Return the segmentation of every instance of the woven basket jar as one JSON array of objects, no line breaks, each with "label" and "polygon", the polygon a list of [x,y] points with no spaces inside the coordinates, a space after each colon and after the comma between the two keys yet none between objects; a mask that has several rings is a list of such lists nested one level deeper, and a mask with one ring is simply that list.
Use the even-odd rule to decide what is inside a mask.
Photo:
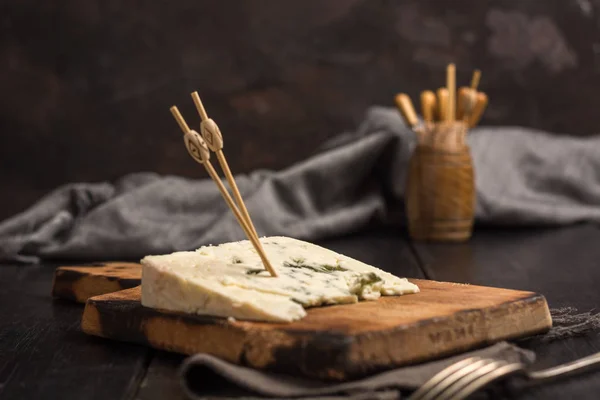
[{"label": "woven basket jar", "polygon": [[[474,171],[469,147],[464,142],[467,127],[461,122],[450,122],[435,125],[426,135],[427,139],[416,146],[409,162],[406,192],[406,210],[409,234],[414,240],[427,241],[442,241],[459,242],[468,240],[472,235],[475,205],[475,194]],[[463,140],[457,139],[462,136]]]}]

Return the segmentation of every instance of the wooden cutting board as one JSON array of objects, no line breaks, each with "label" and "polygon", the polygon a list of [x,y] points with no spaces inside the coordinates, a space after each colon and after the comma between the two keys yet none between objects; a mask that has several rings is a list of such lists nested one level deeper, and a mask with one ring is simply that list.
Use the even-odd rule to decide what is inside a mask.
[{"label": "wooden cutting board", "polygon": [[[249,322],[189,315],[146,308],[140,304],[140,286],[115,292],[107,293],[87,299],[82,321],[82,328],[85,333],[115,340],[138,343],[160,349],[184,354],[209,353],[231,362],[257,368],[328,380],[345,380],[396,367],[442,357],[506,339],[528,336],[548,330],[552,323],[546,300],[542,295],[528,292],[461,284],[410,279],[421,288],[421,293],[395,297],[384,297],[374,302],[363,302],[351,305],[340,305],[308,309],[305,319],[287,324]],[[68,273],[87,277],[85,282],[92,282],[105,272],[110,272],[111,282],[119,282],[120,271],[113,265],[104,265],[105,271],[73,269]],[[81,279],[71,279],[72,298],[80,300],[93,291],[109,290],[106,286],[90,288]],[[130,276],[137,270],[134,264],[120,270]],[[64,281],[64,272],[57,272],[55,283]],[[64,289],[55,291],[59,295],[66,293]]]},{"label": "wooden cutting board", "polygon": [[85,265],[71,266],[62,266],[57,268],[54,275],[52,289],[52,296],[63,299],[80,303],[84,303],[91,297],[134,287],[141,284],[141,264],[128,262],[107,262],[105,263],[94,263]]}]

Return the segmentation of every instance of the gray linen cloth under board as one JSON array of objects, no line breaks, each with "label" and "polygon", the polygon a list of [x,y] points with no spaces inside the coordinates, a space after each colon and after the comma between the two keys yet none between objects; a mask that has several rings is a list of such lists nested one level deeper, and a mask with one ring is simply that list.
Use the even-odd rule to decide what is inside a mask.
[{"label": "gray linen cloth under board", "polygon": [[[74,183],[59,187],[24,212],[0,223],[0,260],[6,262],[37,262],[41,259],[70,259],[99,261],[109,259],[138,259],[146,255],[193,249],[204,245],[244,239],[244,235],[211,179],[193,180],[175,176],[162,176],[152,173],[133,173],[113,183]],[[398,112],[394,108],[373,107],[355,132],[343,134],[326,143],[312,157],[280,171],[257,170],[247,175],[237,175],[236,180],[260,236],[283,235],[306,240],[316,240],[351,233],[373,226],[404,224],[403,199],[408,160],[415,143],[414,135],[404,124]],[[476,220],[479,225],[556,225],[587,221],[600,222],[600,135],[586,138],[559,136],[520,127],[479,127],[471,131],[468,139],[474,161],[477,195]],[[182,158],[188,156],[182,143]]]},{"label": "gray linen cloth under board", "polygon": [[491,346],[454,356],[410,366],[402,367],[352,381],[339,383],[324,382],[257,370],[227,362],[206,354],[200,354],[186,358],[180,370],[181,384],[188,397],[197,400],[220,399],[242,399],[246,400],[264,398],[290,399],[353,400],[389,400],[402,398],[402,391],[413,390],[419,387],[436,374],[448,366],[460,360],[475,356],[486,357],[513,362],[520,362],[526,365],[531,364],[535,359],[535,353],[505,342],[500,342]]}]

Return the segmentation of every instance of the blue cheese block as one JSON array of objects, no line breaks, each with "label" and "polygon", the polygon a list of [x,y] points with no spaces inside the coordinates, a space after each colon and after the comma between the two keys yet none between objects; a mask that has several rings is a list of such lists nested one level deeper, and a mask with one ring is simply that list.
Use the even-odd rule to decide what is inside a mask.
[{"label": "blue cheese block", "polygon": [[142,261],[142,305],[146,307],[189,313],[258,321],[289,322],[303,318],[306,314],[305,308],[325,305],[355,303],[362,300],[376,301],[381,295],[400,295],[419,292],[419,288],[404,278],[397,277],[380,269],[327,249],[307,242],[287,237],[265,237],[260,239],[268,258],[279,276],[274,278],[266,271],[252,244],[247,240],[202,247],[194,251],[180,252],[164,255],[146,256]]}]

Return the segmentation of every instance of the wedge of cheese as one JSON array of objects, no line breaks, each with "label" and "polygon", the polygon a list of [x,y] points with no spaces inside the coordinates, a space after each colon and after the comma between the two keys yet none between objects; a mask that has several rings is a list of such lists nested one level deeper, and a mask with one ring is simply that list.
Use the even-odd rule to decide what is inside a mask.
[{"label": "wedge of cheese", "polygon": [[265,270],[257,253],[249,241],[230,242],[216,246],[204,246],[195,251],[149,256],[142,259],[142,306],[188,313],[257,321],[288,322],[303,318],[306,314],[305,308],[333,304],[355,303],[361,300],[376,300],[382,295],[399,295],[418,292],[419,288],[405,279],[397,277],[380,269],[327,249],[307,242],[287,237],[265,237],[260,239],[269,260],[278,273],[278,277],[273,277]]}]

